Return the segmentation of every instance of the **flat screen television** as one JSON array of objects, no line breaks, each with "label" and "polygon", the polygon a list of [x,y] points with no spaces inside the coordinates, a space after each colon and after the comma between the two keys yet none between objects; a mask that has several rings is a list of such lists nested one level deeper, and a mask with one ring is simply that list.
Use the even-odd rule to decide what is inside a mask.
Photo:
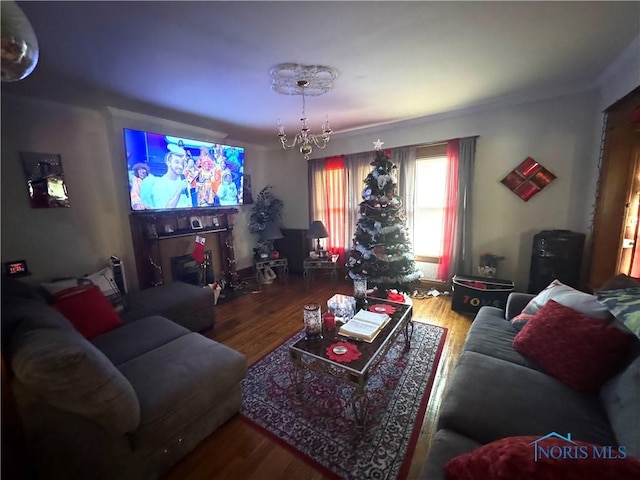
[{"label": "flat screen television", "polygon": [[133,211],[139,212],[164,210],[210,208],[242,205],[243,197],[244,163],[244,148],[198,140],[124,128],[124,138],[128,175],[130,204]]}]

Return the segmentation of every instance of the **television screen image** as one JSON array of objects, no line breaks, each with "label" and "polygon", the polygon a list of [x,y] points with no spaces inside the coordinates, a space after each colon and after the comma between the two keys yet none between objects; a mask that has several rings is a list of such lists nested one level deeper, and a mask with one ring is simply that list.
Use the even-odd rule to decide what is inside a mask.
[{"label": "television screen image", "polygon": [[130,204],[133,211],[143,211],[206,208],[243,205],[244,148],[192,139],[129,129],[124,129],[124,135],[129,183]]}]

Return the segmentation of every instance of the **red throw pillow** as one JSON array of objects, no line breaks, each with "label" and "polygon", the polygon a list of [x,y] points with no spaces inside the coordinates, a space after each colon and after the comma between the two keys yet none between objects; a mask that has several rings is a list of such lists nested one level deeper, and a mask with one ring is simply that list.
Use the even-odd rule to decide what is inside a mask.
[{"label": "red throw pillow", "polygon": [[571,440],[570,434],[565,437],[553,432],[542,437],[526,436],[504,438],[480,447],[470,452],[454,458],[445,465],[444,471],[446,480],[515,480],[582,480],[623,479],[640,478],[640,460],[628,456],[624,447],[594,445],[584,442]]},{"label": "red throw pillow", "polygon": [[594,393],[615,373],[626,353],[628,348],[634,337],[600,319],[593,318],[556,302],[550,299],[526,324],[514,338],[513,345],[515,350],[538,364],[548,373],[572,389],[584,393]]},{"label": "red throw pillow", "polygon": [[96,285],[81,285],[58,292],[53,299],[53,306],[67,318],[81,334],[89,340],[94,337],[119,326],[123,323],[116,311]]}]

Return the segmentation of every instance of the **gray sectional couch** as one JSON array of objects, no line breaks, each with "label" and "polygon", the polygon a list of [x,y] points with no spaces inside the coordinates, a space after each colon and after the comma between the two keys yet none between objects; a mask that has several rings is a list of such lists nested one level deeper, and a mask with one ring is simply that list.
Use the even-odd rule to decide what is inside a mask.
[{"label": "gray sectional couch", "polygon": [[[199,444],[202,440],[239,411],[241,404],[241,382],[248,368],[245,356],[192,330],[199,330],[213,325],[213,296],[209,315],[185,305],[184,298],[201,297],[198,287],[172,284],[133,296],[128,312],[123,313],[124,324],[87,341],[67,320],[35,292],[2,293],[3,355],[13,373],[12,386],[31,453],[43,478],[60,479],[153,479],[158,477]],[[167,313],[188,327],[175,322],[161,314]]]},{"label": "gray sectional couch", "polygon": [[443,470],[447,462],[457,456],[471,451],[482,445],[507,437],[527,435],[543,436],[551,432],[570,433],[574,439],[602,445],[626,445],[629,456],[640,457],[640,363],[637,338],[625,368],[605,384],[598,394],[582,394],[572,390],[544,372],[534,363],[515,351],[511,343],[518,332],[509,321],[522,311],[533,295],[511,293],[505,310],[492,307],[482,307],[470,328],[461,356],[445,393],[440,412],[437,431],[419,478],[429,480],[440,480],[445,478]]}]

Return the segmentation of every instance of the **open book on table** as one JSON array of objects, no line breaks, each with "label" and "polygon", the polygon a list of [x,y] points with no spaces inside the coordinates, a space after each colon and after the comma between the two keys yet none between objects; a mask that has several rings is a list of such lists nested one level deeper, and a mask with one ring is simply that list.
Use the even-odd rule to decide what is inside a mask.
[{"label": "open book on table", "polygon": [[339,329],[339,334],[368,342],[372,342],[380,331],[384,328],[390,319],[389,315],[385,313],[376,313],[365,310],[361,310]]}]

